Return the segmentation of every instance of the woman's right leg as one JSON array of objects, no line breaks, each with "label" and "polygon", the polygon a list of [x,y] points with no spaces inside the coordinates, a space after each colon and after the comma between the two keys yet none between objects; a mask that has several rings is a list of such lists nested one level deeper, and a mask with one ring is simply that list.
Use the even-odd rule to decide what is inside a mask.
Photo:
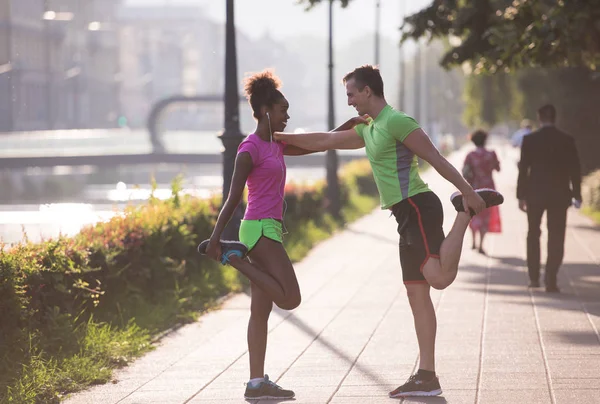
[{"label": "woman's right leg", "polygon": [[264,370],[268,332],[268,321],[273,303],[266,293],[259,288],[256,284],[251,283],[251,314],[248,326],[248,332],[247,336],[250,366],[250,379],[247,385],[244,397],[248,400],[275,399],[279,398],[284,399],[292,399],[296,394],[290,390],[286,390],[269,380]]},{"label": "woman's right leg", "polygon": [[268,321],[273,303],[266,293],[261,290],[255,283],[251,283],[251,314],[248,326],[247,338],[249,355],[250,369],[250,379],[263,378],[265,373],[264,366],[266,352],[268,329]]},{"label": "woman's right leg", "polygon": [[282,244],[281,243],[262,236],[249,254],[251,262],[246,261],[235,256],[229,257],[229,263],[245,275],[263,291],[274,302],[281,308],[285,310],[291,310],[297,307],[300,303],[301,299],[300,290],[293,266]]}]

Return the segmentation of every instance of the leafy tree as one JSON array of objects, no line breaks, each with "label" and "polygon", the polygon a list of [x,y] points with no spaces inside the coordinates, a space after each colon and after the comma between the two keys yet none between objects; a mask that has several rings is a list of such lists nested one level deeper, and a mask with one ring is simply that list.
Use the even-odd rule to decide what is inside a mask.
[{"label": "leafy tree", "polygon": [[[574,136],[577,142],[584,172],[600,167],[600,160],[597,156],[600,152],[600,116],[597,112],[600,98],[600,0],[433,0],[429,6],[407,18],[402,27],[404,40],[422,38],[450,38],[449,42],[453,44],[439,62],[447,68],[465,63],[471,67],[474,74],[504,72],[512,72],[511,79],[518,89],[512,98],[511,111],[520,110],[523,116],[532,117],[539,106],[544,103],[554,103],[558,110],[558,125]],[[476,105],[494,98],[486,79],[471,78],[468,90],[466,94],[469,99],[468,108],[482,120],[488,120],[490,115]],[[521,108],[513,102],[521,97]],[[499,109],[505,101],[493,103]]]},{"label": "leafy tree", "polygon": [[597,70],[600,66],[600,0],[434,0],[428,7],[406,18],[402,27],[404,40],[411,38],[416,39],[423,37],[454,37],[458,39],[440,62],[447,67],[461,64],[467,61],[472,63],[477,73],[483,70],[493,71],[535,66],[552,67],[585,67],[591,70]]},{"label": "leafy tree", "polygon": [[470,127],[474,127],[481,126],[489,128],[500,122],[513,121],[518,121],[525,117],[535,115],[527,115],[523,107],[523,98],[518,86],[518,82],[514,76],[504,73],[493,74],[469,75],[466,80],[463,96],[466,105],[463,114],[463,120],[466,125]]}]

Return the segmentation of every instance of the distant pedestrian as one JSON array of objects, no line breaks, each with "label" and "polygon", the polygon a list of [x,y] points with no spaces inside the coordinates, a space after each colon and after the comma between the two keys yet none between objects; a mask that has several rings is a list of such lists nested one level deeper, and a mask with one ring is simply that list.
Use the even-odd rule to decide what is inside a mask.
[{"label": "distant pedestrian", "polygon": [[[471,140],[476,147],[476,150],[470,152],[466,157],[463,166],[463,174],[466,179],[474,189],[485,188],[492,189],[496,189],[493,177],[493,171],[500,171],[500,163],[495,152],[485,148],[489,134],[483,130],[476,130],[470,136]],[[469,225],[472,232],[472,249],[478,249],[479,253],[486,254],[483,248],[483,244],[484,238],[487,233],[501,233],[501,221],[498,206],[492,206],[473,217]],[[479,234],[479,248],[476,244],[477,234]]]},{"label": "distant pedestrian", "polygon": [[511,139],[511,142],[514,148],[519,148],[522,146],[523,138],[531,133],[533,129],[533,126],[530,120],[524,119],[521,123],[521,127],[514,133]]},{"label": "distant pedestrian", "polygon": [[581,170],[577,149],[573,138],[555,127],[556,111],[553,105],[547,104],[538,109],[538,117],[541,128],[525,137],[522,147],[517,188],[517,195],[520,209],[527,213],[528,221],[527,250],[527,262],[530,281],[529,287],[539,287],[540,265],[540,227],[543,214],[547,212],[548,242],[548,255],[545,270],[545,284],[547,292],[560,292],[557,283],[557,275],[563,260],[567,213],[567,208],[572,205],[581,206]]}]

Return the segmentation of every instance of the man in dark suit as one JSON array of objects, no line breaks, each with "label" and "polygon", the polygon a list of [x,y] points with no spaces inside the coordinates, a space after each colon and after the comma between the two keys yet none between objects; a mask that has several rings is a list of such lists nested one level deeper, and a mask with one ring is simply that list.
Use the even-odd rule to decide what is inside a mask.
[{"label": "man in dark suit", "polygon": [[521,152],[517,190],[517,197],[519,201],[519,208],[528,214],[527,259],[530,287],[539,287],[540,265],[540,227],[543,213],[547,211],[548,243],[548,256],[545,271],[545,284],[547,292],[559,292],[557,285],[557,274],[563,259],[566,227],[567,210],[572,203],[579,208],[581,201],[581,173],[579,159],[574,139],[555,127],[556,111],[554,105],[544,105],[537,111],[541,128],[524,137]]}]

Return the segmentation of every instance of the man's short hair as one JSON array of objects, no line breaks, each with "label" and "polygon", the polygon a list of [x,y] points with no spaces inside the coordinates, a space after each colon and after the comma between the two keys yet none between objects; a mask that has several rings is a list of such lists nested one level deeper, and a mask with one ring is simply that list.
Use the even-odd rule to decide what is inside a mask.
[{"label": "man's short hair", "polygon": [[551,104],[546,104],[539,108],[537,112],[540,119],[540,120],[550,122],[555,122],[556,116],[556,111],[555,107]]},{"label": "man's short hair", "polygon": [[382,78],[379,69],[371,65],[363,65],[346,74],[343,79],[343,83],[346,84],[349,80],[354,79],[359,90],[362,91],[368,85],[375,96],[384,97],[384,87]]}]

